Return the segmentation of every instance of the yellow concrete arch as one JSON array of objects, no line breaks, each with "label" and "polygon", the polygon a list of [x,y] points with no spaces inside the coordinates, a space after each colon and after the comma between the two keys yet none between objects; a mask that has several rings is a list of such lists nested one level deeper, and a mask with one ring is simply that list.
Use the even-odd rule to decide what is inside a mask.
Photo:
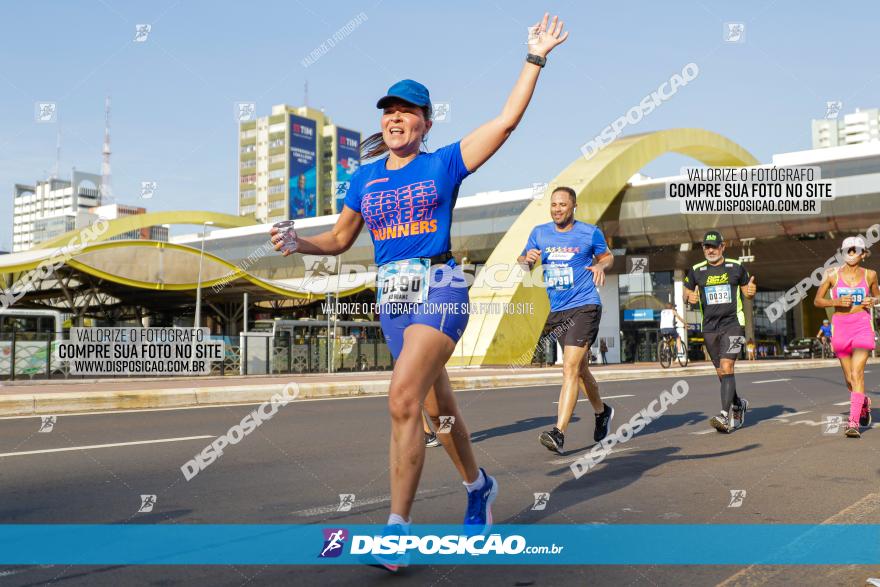
[{"label": "yellow concrete arch", "polygon": [[[56,251],[46,251],[27,260],[10,265],[0,264],[0,273],[19,273],[34,269],[46,260],[55,260],[88,274],[116,283],[132,287],[161,291],[194,291],[197,287],[196,276],[192,274],[192,281],[187,280],[175,283],[163,283],[139,279],[102,269],[82,260],[95,252],[112,253],[116,251],[124,253],[141,249],[145,251],[162,249],[176,251],[190,255],[194,258],[191,273],[195,273],[199,257],[203,254],[203,259],[206,264],[214,264],[225,271],[218,277],[201,279],[201,288],[209,288],[215,285],[222,285],[243,279],[267,291],[283,297],[312,301],[324,299],[324,295],[291,289],[281,284],[256,276],[226,260],[209,252],[200,253],[200,249],[181,244],[144,240],[123,240],[89,244],[79,249],[70,257],[59,256]],[[365,283],[339,290],[335,295],[342,297],[353,295],[370,287],[372,283]]]},{"label": "yellow concrete arch", "polygon": [[[487,267],[515,264],[533,227],[549,221],[549,194],[553,187],[562,185],[572,187],[577,193],[577,220],[595,224],[630,178],[647,164],[665,153],[674,152],[689,156],[708,165],[719,166],[737,166],[754,165],[759,162],[744,149],[721,135],[698,128],[665,130],[629,136],[616,140],[589,159],[580,157],[567,166],[550,184],[544,198],[532,201],[520,215],[495,248],[486,263]],[[525,287],[520,280],[514,285],[499,285],[495,282],[482,285],[476,282],[469,292],[472,304],[494,303],[499,304],[533,303],[534,313],[530,315],[495,311],[471,315],[467,328],[450,360],[449,365],[520,365],[529,363],[549,310],[549,304],[545,290],[540,287]],[[536,274],[532,282],[541,282]],[[498,271],[499,278],[505,273]]]},{"label": "yellow concrete arch", "polygon": [[[184,225],[188,224],[199,225],[209,221],[219,228],[229,228],[251,226],[258,224],[255,220],[248,217],[231,215],[217,212],[201,211],[160,211],[121,217],[107,221],[109,225],[107,230],[94,238],[90,237],[90,242],[100,242],[131,231],[157,225],[169,224],[176,225]],[[55,238],[36,245],[33,249],[43,249],[63,246],[69,243],[74,236],[94,232],[90,226],[82,229],[71,231]]]}]

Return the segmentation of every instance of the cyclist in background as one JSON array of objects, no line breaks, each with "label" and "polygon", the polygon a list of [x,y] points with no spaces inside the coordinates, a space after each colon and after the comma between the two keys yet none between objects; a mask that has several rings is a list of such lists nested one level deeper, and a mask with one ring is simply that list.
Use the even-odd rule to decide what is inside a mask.
[{"label": "cyclist in background", "polygon": [[678,320],[682,325],[686,325],[686,321],[677,313],[672,304],[667,303],[664,308],[660,313],[660,323],[659,332],[661,337],[670,336],[676,341],[676,352],[679,353],[683,352],[683,346],[677,330],[675,321]]},{"label": "cyclist in background", "polygon": [[828,319],[824,319],[816,336],[820,341],[822,348],[822,356],[824,359],[826,355],[833,356],[833,354],[830,349],[832,333],[832,328]]}]

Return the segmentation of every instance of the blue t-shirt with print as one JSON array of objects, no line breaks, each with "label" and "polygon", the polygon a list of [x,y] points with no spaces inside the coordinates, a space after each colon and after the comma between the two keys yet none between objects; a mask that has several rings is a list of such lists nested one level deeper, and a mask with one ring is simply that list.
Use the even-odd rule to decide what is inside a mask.
[{"label": "blue t-shirt with print", "polygon": [[567,231],[558,231],[554,222],[539,225],[533,228],[529,236],[528,241],[521,255],[532,249],[540,249],[546,287],[552,312],[560,311],[591,304],[601,305],[601,300],[593,279],[593,274],[586,267],[592,265],[594,256],[598,256],[609,251],[604,236],[599,227],[575,220],[571,229]]},{"label": "blue t-shirt with print", "polygon": [[345,205],[362,215],[374,243],[376,264],[382,265],[391,261],[420,257],[431,257],[451,250],[450,229],[453,210],[461,182],[469,173],[462,159],[460,143],[456,142],[431,153],[421,153],[401,169],[391,170],[386,168],[386,159],[362,166],[352,176],[350,186],[345,198]]}]

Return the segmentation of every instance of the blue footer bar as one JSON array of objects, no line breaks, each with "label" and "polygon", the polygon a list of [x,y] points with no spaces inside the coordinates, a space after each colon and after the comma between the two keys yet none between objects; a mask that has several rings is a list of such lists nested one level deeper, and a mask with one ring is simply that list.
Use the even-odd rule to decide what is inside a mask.
[{"label": "blue footer bar", "polygon": [[497,525],[485,536],[468,536],[461,525],[414,525],[407,536],[383,535],[383,527],[374,525],[321,526],[317,525],[36,525],[0,525],[0,565],[60,564],[202,565],[251,564],[299,565],[362,564],[373,556],[404,560],[409,564],[637,565],[743,565],[748,564],[807,565],[880,564],[880,525],[788,525],[782,524],[696,525]]}]

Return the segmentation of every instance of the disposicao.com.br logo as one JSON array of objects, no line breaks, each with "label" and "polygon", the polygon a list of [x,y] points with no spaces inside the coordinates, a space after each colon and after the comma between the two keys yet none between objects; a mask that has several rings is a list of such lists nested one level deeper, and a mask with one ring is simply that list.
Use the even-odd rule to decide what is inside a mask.
[{"label": "disposicao.com.br logo", "polygon": [[529,546],[525,537],[516,533],[504,537],[498,533],[483,535],[449,534],[403,535],[383,535],[349,534],[347,530],[342,528],[325,528],[323,531],[324,539],[319,558],[337,557],[343,552],[346,541],[350,542],[348,555],[402,555],[409,554],[430,555],[468,555],[472,556],[491,555],[535,555],[560,554],[565,546],[553,545]]}]

